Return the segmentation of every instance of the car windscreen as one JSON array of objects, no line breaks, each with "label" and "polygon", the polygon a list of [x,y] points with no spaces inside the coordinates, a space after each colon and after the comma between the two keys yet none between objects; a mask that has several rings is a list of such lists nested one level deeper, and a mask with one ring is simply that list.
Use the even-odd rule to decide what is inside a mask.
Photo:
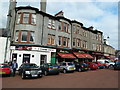
[{"label": "car windscreen", "polygon": [[93,64],[97,64],[95,63],[90,63]]},{"label": "car windscreen", "polygon": [[88,65],[85,63],[80,63],[80,65]]},{"label": "car windscreen", "polygon": [[117,61],[114,63],[119,64],[120,64],[120,61]]},{"label": "car windscreen", "polygon": [[101,64],[105,64],[103,62],[99,62]]},{"label": "car windscreen", "polygon": [[56,64],[52,63],[48,63],[48,66],[59,66]]},{"label": "car windscreen", "polygon": [[75,65],[72,63],[68,63],[68,65]]},{"label": "car windscreen", "polygon": [[8,65],[2,64],[1,63],[0,68],[8,68],[10,66]]},{"label": "car windscreen", "polygon": [[26,64],[25,63],[24,68],[37,68],[39,67],[35,64]]}]

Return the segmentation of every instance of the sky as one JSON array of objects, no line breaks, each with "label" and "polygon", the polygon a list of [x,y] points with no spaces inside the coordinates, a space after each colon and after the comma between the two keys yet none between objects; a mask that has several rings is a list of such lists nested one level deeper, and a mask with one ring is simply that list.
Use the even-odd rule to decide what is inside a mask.
[{"label": "sky", "polygon": [[[118,0],[47,0],[47,13],[52,14],[50,15],[55,15],[57,13],[62,10],[64,12],[64,16],[69,19],[78,21],[84,24],[83,25],[83,26],[88,27],[93,26],[95,30],[96,29],[103,32],[104,39],[105,37],[106,39],[109,35],[109,43],[113,48],[118,49]],[[0,28],[2,28],[6,27],[6,22],[8,10],[9,4],[9,0],[2,0],[2,3],[0,3],[0,10],[2,14],[1,16],[0,14],[0,19],[1,23],[0,24]],[[27,6],[29,5],[38,8],[40,7],[40,0],[17,0],[17,6]]]}]

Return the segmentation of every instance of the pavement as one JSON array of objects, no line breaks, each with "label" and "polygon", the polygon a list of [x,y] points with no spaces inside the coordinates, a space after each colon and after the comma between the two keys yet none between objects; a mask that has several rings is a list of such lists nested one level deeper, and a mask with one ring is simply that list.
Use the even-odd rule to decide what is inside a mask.
[{"label": "pavement", "polygon": [[45,76],[41,78],[35,78],[27,79],[23,80],[19,75],[17,75],[14,77],[3,77],[2,80],[2,88],[118,88],[118,74],[119,76],[118,72],[120,71],[108,69],[99,69],[97,70],[93,70],[82,72],[77,72],[77,71],[73,73],[69,73],[63,74],[65,73],[61,73],[58,75],[51,75]]}]

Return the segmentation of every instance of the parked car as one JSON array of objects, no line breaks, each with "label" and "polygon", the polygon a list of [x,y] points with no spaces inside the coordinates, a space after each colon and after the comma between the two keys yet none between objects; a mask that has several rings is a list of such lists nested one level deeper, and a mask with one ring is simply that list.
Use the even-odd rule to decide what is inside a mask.
[{"label": "parked car", "polygon": [[60,65],[60,71],[64,73],[69,72],[74,72],[76,68],[75,67],[74,63],[70,62],[61,62]]},{"label": "parked car", "polygon": [[56,74],[56,75],[60,73],[59,66],[59,65],[52,63],[45,63],[40,66],[45,76],[49,74]]},{"label": "parked car", "polygon": [[0,63],[0,74],[1,76],[5,75],[10,76],[11,74],[10,66],[6,63]]},{"label": "parked car", "polygon": [[89,70],[94,69],[94,70],[98,69],[98,65],[96,63],[90,62],[86,62],[86,63],[89,68]]},{"label": "parked car", "polygon": [[19,74],[20,76],[21,74],[22,79],[24,79],[28,77],[42,77],[42,73],[43,74],[41,69],[39,68],[40,67],[33,63],[25,63],[21,65],[18,70]]},{"label": "parked car", "polygon": [[97,62],[93,61],[95,62],[92,62],[97,64],[99,69],[102,69],[106,67],[106,64],[105,64],[101,62],[95,61]]},{"label": "parked car", "polygon": [[75,67],[78,72],[84,71],[88,70],[88,66],[84,63],[80,62],[75,62]]},{"label": "parked car", "polygon": [[115,63],[111,61],[108,59],[99,59],[96,61],[101,62],[105,64],[106,64],[106,68],[113,67]]},{"label": "parked car", "polygon": [[120,59],[119,61],[115,61],[114,70],[120,70]]}]

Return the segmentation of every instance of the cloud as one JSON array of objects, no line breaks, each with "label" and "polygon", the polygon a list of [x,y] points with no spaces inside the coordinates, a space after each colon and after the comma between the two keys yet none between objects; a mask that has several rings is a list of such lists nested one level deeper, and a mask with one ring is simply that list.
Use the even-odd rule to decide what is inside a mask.
[{"label": "cloud", "polygon": [[111,45],[117,49],[118,47],[118,43],[117,45],[118,40],[117,35],[118,37],[118,3],[116,2],[76,2],[72,3],[74,2],[66,2],[62,3],[64,2],[59,3],[55,2],[57,3],[48,3],[48,8],[47,8],[49,13],[53,14],[53,15],[59,11],[62,10],[64,11],[65,17],[72,19],[74,19],[78,21],[83,23],[84,25],[84,26],[88,27],[90,26],[94,26],[94,28],[99,30],[102,31],[103,31],[105,37],[107,36],[111,37],[110,38],[109,42],[110,40]]}]

